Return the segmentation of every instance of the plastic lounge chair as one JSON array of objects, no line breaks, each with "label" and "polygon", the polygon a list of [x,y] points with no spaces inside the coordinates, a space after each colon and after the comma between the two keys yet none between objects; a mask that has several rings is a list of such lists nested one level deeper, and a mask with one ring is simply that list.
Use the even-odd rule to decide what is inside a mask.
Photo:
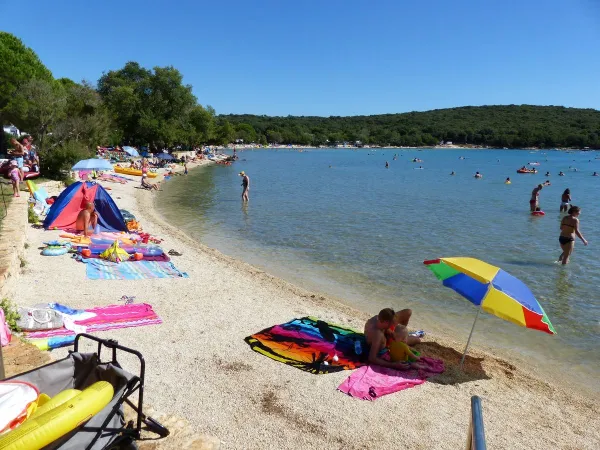
[{"label": "plastic lounge chair", "polygon": [[[169,430],[153,419],[143,414],[143,405],[145,370],[144,357],[137,351],[121,346],[115,340],[105,340],[86,334],[78,334],[75,339],[74,350],[65,358],[30,371],[12,377],[6,380],[24,381],[34,385],[42,392],[52,397],[63,390],[71,388],[82,390],[97,381],[108,381],[114,386],[114,396],[110,403],[81,427],[77,428],[45,448],[69,450],[137,449],[134,441],[140,439],[143,423],[146,430],[163,437],[169,436]],[[122,369],[117,359],[117,352],[123,352],[136,356],[140,363],[139,375],[134,375]],[[79,342],[83,338],[98,342],[97,353],[79,353]],[[123,406],[126,402],[137,414],[134,420],[125,423]],[[111,360],[102,362],[101,353],[104,347],[111,350]],[[137,392],[137,402],[132,401]]]}]

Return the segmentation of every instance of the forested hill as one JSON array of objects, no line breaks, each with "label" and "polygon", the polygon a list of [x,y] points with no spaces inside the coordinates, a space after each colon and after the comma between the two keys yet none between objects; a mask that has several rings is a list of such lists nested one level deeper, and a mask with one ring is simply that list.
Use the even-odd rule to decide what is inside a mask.
[{"label": "forested hill", "polygon": [[367,116],[333,117],[298,116],[276,117],[249,115],[220,115],[221,120],[225,119],[234,125],[237,136],[246,142],[266,140],[271,143],[318,145],[360,141],[364,144],[403,146],[432,146],[442,141],[451,141],[456,144],[468,144],[507,148],[541,147],[546,148],[565,147],[580,148],[587,147],[600,149],[600,111],[592,109],[582,109],[551,106],[509,105],[503,106],[462,107],[419,112]]}]

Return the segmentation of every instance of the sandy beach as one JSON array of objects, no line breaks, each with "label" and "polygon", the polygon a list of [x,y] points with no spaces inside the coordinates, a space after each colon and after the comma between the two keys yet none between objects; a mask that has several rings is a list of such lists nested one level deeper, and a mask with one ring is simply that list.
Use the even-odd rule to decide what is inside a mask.
[{"label": "sandy beach", "polygon": [[[183,253],[171,261],[190,276],[186,279],[126,280],[88,280],[84,265],[68,257],[41,257],[39,248],[43,242],[57,238],[60,232],[30,227],[26,230],[29,245],[25,252],[26,265],[10,296],[18,305],[27,306],[42,302],[58,302],[79,308],[117,304],[122,295],[135,296],[135,302],[151,304],[164,324],[98,333],[98,337],[109,337],[140,351],[146,359],[146,400],[156,418],[170,425],[180,420],[189,424],[188,434],[176,433],[159,444],[159,448],[190,448],[190,436],[207,436],[205,448],[244,449],[291,448],[367,448],[452,449],[464,447],[469,423],[470,396],[481,396],[488,448],[519,449],[591,449],[600,447],[600,409],[595,398],[586,397],[559,383],[538,378],[534,368],[517,366],[473,346],[464,373],[457,368],[463,344],[444,338],[427,336],[419,348],[422,354],[445,360],[446,372],[415,388],[385,396],[373,402],[357,400],[335,390],[350,373],[346,371],[327,375],[312,375],[274,361],[250,350],[243,338],[270,326],[308,315],[360,330],[374,311],[358,311],[324,295],[305,290],[201,244],[163,221],[154,210],[155,193],[137,188],[140,178],[135,178],[126,185],[102,182],[120,208],[133,212],[146,231],[165,240],[160,246]],[[411,328],[419,329],[419,310],[414,311]],[[67,348],[51,352],[54,359],[66,355]]]}]

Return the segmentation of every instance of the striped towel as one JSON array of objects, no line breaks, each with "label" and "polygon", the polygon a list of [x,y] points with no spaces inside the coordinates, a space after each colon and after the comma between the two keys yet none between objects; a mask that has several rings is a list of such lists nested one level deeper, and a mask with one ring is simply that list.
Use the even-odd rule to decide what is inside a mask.
[{"label": "striped towel", "polygon": [[137,261],[116,263],[109,261],[98,259],[90,259],[82,258],[81,260],[87,264],[86,273],[88,278],[94,280],[102,279],[103,280],[133,280],[159,278],[188,278],[187,274],[178,270],[172,262],[148,261]]},{"label": "striped towel", "polygon": [[[74,321],[77,326],[84,328],[86,333],[139,326],[158,324],[163,323],[150,304],[140,303],[142,304],[112,305],[87,309],[86,311],[96,315],[86,320]],[[39,346],[47,343],[47,339],[56,340],[62,344],[57,346],[72,344],[76,333],[63,327],[63,328],[24,333],[24,337],[33,344]],[[53,344],[50,348],[57,348]]]}]

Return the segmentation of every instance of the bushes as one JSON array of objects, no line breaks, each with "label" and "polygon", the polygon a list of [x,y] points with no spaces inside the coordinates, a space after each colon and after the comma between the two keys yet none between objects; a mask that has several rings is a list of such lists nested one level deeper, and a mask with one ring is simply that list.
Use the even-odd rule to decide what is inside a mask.
[{"label": "bushes", "polygon": [[72,166],[76,164],[79,160],[94,158],[94,152],[88,149],[80,143],[73,141],[69,141],[46,151],[40,152],[40,163],[42,171],[45,175],[52,178],[64,180],[67,176]]},{"label": "bushes", "polygon": [[0,308],[2,308],[4,312],[7,324],[8,324],[11,331],[15,332],[19,332],[22,330],[17,326],[17,321],[21,318],[17,311],[16,306],[6,298],[5,298],[0,301]]}]

